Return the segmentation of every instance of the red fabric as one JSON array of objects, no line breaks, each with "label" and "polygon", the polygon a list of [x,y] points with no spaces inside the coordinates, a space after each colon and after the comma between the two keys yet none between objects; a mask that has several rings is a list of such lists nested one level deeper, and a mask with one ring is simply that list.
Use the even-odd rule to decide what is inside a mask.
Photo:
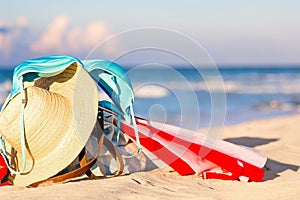
[{"label": "red fabric", "polygon": [[263,180],[264,176],[264,171],[263,169],[252,165],[246,162],[243,162],[243,166],[244,164],[242,175],[250,178],[251,181],[257,182],[261,182]]},{"label": "red fabric", "polygon": [[[241,176],[249,177],[249,180],[259,182],[263,180],[264,174],[264,170],[241,160],[235,158],[223,153],[195,143],[181,139],[175,136],[168,133],[155,128],[149,125],[142,123],[137,119],[137,125],[142,126],[148,129],[151,133],[155,133],[160,137],[170,142],[178,144],[186,147],[197,155],[221,167],[224,171],[231,172],[226,174],[222,173],[212,172],[204,172],[206,178],[213,178],[227,180],[233,180],[237,179]],[[139,132],[141,136],[140,139],[142,145],[157,156],[160,159],[164,161],[169,164],[175,170],[181,175],[185,175],[194,173],[194,171],[181,159],[177,157],[171,152],[166,148],[164,146]],[[124,123],[122,123],[121,128],[122,131],[127,134],[131,137],[135,139],[133,128],[132,128]],[[176,162],[167,162],[173,160]]]},{"label": "red fabric", "polygon": [[147,125],[143,123],[140,123],[137,119],[137,124],[143,126],[147,126],[150,130],[152,132],[169,141],[169,142],[173,142],[182,145],[186,147],[200,157],[210,161],[221,167],[223,169],[227,171],[232,173],[231,175],[227,175],[211,172],[207,172],[208,177],[226,180],[233,180],[238,179],[239,176],[244,176],[249,177],[251,181],[259,182],[263,180],[264,174],[264,170],[248,163],[225,154],[210,148],[178,138],[168,133]]},{"label": "red fabric", "polygon": [[2,182],[4,178],[8,175],[8,169],[6,164],[2,155],[0,155],[0,186],[4,186],[9,185],[8,182],[9,181],[5,181],[3,184]]},{"label": "red fabric", "polygon": [[[156,141],[146,136],[140,132],[139,131],[140,138],[140,142],[144,147],[150,151],[160,159],[166,163],[181,175],[186,175],[193,174],[195,173],[193,169],[185,162],[170,151],[162,145]],[[121,125],[120,129],[125,133],[134,139],[135,139],[134,129],[130,126],[124,123],[121,123]]]},{"label": "red fabric", "polygon": [[229,173],[220,172],[216,172],[204,171],[206,172],[202,172],[202,178],[205,179],[215,179],[230,180],[235,180],[236,178],[233,174]]}]

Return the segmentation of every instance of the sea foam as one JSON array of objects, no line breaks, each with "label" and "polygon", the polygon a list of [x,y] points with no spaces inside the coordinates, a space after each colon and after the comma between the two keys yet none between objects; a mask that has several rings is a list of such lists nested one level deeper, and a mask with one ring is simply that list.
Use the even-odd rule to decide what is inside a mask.
[{"label": "sea foam", "polygon": [[[164,85],[170,90],[192,90],[196,91],[217,92],[233,93],[242,94],[300,94],[300,76],[299,79],[290,80],[284,79],[280,80],[276,80],[268,79],[256,81],[250,81],[228,80],[224,81],[214,80],[203,81],[186,83],[182,82],[169,82]],[[155,89],[157,88],[152,88]]]},{"label": "sea foam", "polygon": [[136,97],[141,98],[161,98],[165,97],[169,95],[169,92],[167,88],[157,85],[145,85],[147,86],[140,87],[135,89],[134,92]]}]

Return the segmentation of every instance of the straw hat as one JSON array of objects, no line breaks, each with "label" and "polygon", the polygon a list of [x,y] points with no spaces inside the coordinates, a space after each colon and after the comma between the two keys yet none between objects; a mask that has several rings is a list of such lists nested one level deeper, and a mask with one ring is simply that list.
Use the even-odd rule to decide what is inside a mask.
[{"label": "straw hat", "polygon": [[[43,180],[55,175],[69,165],[78,155],[86,143],[95,125],[97,117],[97,92],[96,85],[87,72],[83,69],[79,63],[74,62],[62,73],[52,77],[39,79],[31,84],[25,83],[25,92],[27,101],[24,113],[25,132],[27,152],[27,161],[25,173],[14,176],[14,185],[26,186],[37,181]],[[0,133],[4,138],[17,152],[16,163],[18,171],[22,166],[22,162],[20,138],[20,125],[21,95],[17,94],[10,102],[0,115]]]}]

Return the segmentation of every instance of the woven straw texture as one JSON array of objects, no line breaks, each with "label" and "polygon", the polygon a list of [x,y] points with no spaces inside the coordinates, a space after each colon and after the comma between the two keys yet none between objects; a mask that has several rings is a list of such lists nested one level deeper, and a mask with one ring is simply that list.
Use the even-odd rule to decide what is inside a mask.
[{"label": "woven straw texture", "polygon": [[[27,163],[25,173],[14,176],[14,185],[26,186],[37,181],[46,179],[58,173],[70,164],[78,155],[87,141],[94,127],[97,117],[97,90],[94,82],[83,68],[78,63],[74,63],[59,75],[48,78],[43,78],[38,80],[33,83],[25,83],[26,87],[25,92],[27,101],[24,114],[25,122],[25,132],[27,152]],[[17,94],[3,111],[0,116],[0,133],[9,144],[18,152],[16,156],[12,155],[12,159],[11,163],[18,171],[22,164],[20,137],[20,125],[21,95]]]}]

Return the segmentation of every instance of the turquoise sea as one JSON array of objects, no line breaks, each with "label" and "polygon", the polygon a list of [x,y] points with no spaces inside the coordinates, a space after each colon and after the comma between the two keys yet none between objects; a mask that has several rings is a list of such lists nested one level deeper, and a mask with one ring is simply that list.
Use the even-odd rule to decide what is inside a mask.
[{"label": "turquoise sea", "polygon": [[[296,113],[300,113],[300,67],[296,66],[290,67],[286,66],[266,67],[231,67],[227,67],[219,68],[220,77],[224,86],[220,87],[220,79],[216,80],[214,76],[205,77],[205,74],[209,74],[210,70],[202,71],[199,72],[195,69],[184,67],[179,67],[169,70],[154,68],[141,68],[137,70],[131,68],[127,68],[128,74],[132,81],[136,96],[134,106],[136,115],[152,119],[153,120],[179,125],[192,129],[208,127],[212,120],[215,120],[216,116],[212,116],[212,112],[221,108],[224,103],[225,107],[225,125],[228,125],[256,119]],[[11,89],[12,84],[11,80],[12,70],[0,68],[0,108]],[[216,105],[212,100],[212,96],[218,100]]]}]

